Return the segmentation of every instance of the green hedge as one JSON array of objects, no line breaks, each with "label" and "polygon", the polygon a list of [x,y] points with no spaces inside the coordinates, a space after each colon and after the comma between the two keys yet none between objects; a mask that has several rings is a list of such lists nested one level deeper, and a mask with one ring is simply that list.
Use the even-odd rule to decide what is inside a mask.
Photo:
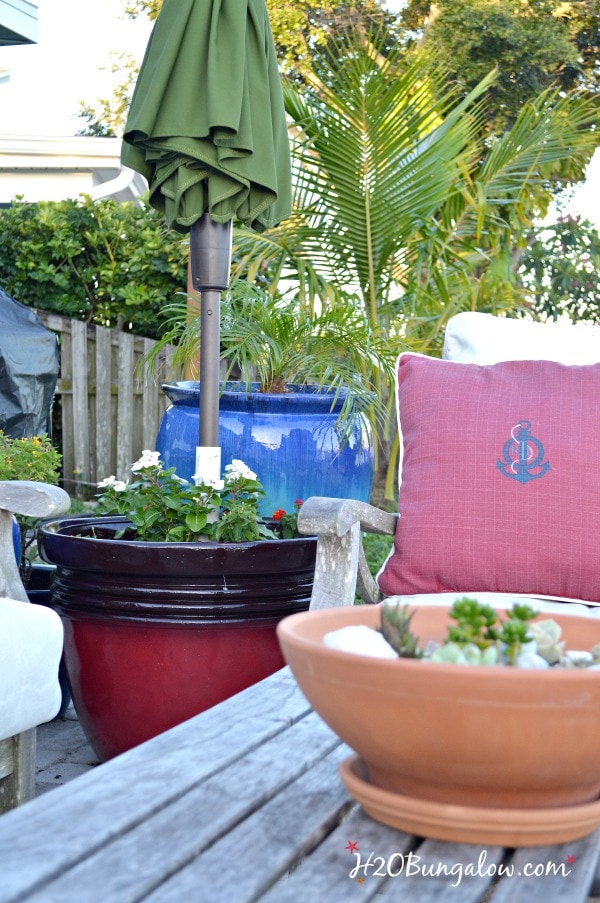
[{"label": "green hedge", "polygon": [[106,326],[125,329],[154,339],[160,331],[165,306],[173,301],[176,293],[187,289],[187,247],[181,236],[166,229],[163,218],[150,207],[107,200],[95,201],[82,195],[78,200],[30,203],[17,200],[8,208],[0,210],[0,286],[15,299],[28,306]]}]

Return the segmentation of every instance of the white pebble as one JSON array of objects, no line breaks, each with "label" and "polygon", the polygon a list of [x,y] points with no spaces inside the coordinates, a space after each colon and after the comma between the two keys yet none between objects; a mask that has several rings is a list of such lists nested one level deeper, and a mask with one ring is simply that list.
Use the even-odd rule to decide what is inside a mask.
[{"label": "white pebble", "polygon": [[363,625],[349,625],[324,635],[323,642],[330,648],[337,649],[342,651],[374,657],[392,659],[399,659],[397,654],[380,632]]},{"label": "white pebble", "polygon": [[567,650],[563,656],[563,663],[574,667],[586,667],[593,664],[593,656],[591,652],[584,650]]},{"label": "white pebble", "polygon": [[516,656],[515,665],[517,668],[532,669],[546,669],[550,667],[549,663],[541,656],[534,652],[525,652]]}]

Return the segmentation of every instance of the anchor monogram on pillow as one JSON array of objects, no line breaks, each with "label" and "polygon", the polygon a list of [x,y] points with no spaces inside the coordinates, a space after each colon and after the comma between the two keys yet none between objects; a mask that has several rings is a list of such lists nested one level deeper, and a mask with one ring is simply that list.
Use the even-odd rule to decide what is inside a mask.
[{"label": "anchor monogram on pillow", "polygon": [[541,441],[531,433],[531,420],[521,420],[511,429],[511,436],[504,446],[502,460],[498,460],[497,466],[505,476],[517,480],[522,483],[539,478],[546,474],[550,466],[549,462],[544,460],[544,447]]}]

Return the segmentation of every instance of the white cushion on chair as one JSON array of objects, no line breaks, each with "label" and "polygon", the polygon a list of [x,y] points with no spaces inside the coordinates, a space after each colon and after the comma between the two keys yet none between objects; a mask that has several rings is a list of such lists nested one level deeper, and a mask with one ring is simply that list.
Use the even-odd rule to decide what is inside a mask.
[{"label": "white cushion on chair", "polygon": [[443,354],[443,358],[449,360],[484,365],[513,360],[550,360],[569,365],[581,365],[600,362],[600,327],[587,323],[554,322],[542,323],[521,319],[502,317],[476,312],[463,312],[450,318],[446,327]]},{"label": "white cushion on chair", "polygon": [[58,679],[58,671],[63,644],[63,627],[59,616],[52,610],[43,606],[15,600],[2,598],[0,602],[0,741],[52,719],[59,710],[61,702],[61,691]]}]

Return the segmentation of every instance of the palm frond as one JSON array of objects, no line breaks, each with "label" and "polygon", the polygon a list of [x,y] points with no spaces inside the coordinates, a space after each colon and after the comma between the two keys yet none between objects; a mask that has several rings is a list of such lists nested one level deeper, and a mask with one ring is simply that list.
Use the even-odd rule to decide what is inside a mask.
[{"label": "palm frond", "polygon": [[[233,375],[249,385],[258,381],[263,392],[282,392],[291,384],[312,385],[343,393],[344,401],[339,419],[340,429],[348,436],[356,418],[368,419],[376,430],[383,429],[386,417],[385,399],[376,391],[381,382],[391,384],[401,343],[380,331],[373,331],[351,296],[316,311],[299,304],[295,296],[272,295],[265,289],[238,279],[222,299],[221,356],[227,367],[226,379]],[[164,344],[175,345],[174,363],[189,370],[198,364],[198,320],[190,317],[186,297],[182,296],[167,312],[167,330],[151,351],[149,361],[156,358]]]}]

